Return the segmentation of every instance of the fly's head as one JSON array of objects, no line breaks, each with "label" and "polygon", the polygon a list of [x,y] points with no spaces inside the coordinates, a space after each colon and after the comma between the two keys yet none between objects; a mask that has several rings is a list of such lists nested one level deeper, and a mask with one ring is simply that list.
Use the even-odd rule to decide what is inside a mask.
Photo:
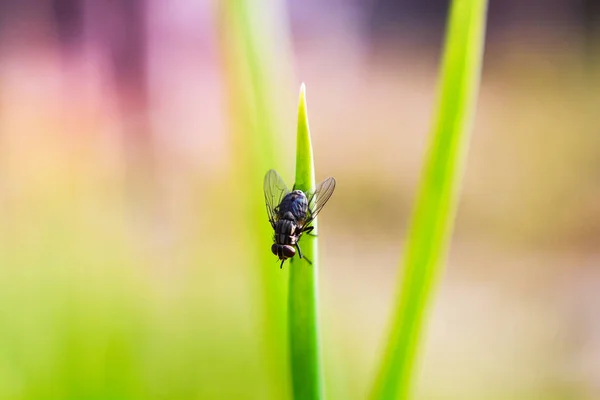
[{"label": "fly's head", "polygon": [[274,255],[279,256],[277,257],[281,260],[286,260],[286,259],[294,257],[296,253],[296,251],[294,247],[290,245],[282,245],[275,243],[274,243],[271,248],[272,251]]}]

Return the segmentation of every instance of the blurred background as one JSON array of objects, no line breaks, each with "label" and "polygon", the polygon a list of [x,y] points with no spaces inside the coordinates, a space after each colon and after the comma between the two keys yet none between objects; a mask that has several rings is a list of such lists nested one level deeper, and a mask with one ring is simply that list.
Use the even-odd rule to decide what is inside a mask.
[{"label": "blurred background", "polygon": [[[331,399],[365,399],[380,355],[395,294],[398,265],[434,106],[437,75],[448,3],[440,0],[217,1],[95,0],[0,0],[0,399],[288,399],[285,316],[287,275],[269,250],[271,235],[262,198],[262,178],[268,168],[275,168],[293,185],[297,96],[300,83],[305,81],[318,180],[333,175],[338,181],[336,192],[320,216],[320,309],[327,392]],[[597,113],[600,108],[600,0],[491,0],[484,66],[475,127],[449,259],[430,317],[420,359],[416,399],[600,399],[600,139]]]}]

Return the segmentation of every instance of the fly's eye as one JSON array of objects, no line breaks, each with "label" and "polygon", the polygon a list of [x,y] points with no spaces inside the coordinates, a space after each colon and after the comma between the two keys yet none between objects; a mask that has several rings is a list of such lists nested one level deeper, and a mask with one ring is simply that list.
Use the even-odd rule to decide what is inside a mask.
[{"label": "fly's eye", "polygon": [[283,247],[282,253],[286,258],[290,258],[294,256],[296,252],[296,251],[292,246],[286,245],[281,247]]},{"label": "fly's eye", "polygon": [[278,247],[279,247],[278,245],[274,243],[271,248],[272,252],[274,255],[278,255]]}]

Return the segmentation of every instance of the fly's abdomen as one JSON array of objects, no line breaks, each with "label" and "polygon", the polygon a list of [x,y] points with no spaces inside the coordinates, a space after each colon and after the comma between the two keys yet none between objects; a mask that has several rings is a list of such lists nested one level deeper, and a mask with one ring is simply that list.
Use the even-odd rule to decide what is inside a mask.
[{"label": "fly's abdomen", "polygon": [[289,193],[284,197],[279,206],[278,209],[279,216],[282,218],[286,218],[285,214],[290,213],[297,222],[303,221],[306,217],[307,212],[308,208],[308,201],[305,194],[301,190],[296,190]]}]

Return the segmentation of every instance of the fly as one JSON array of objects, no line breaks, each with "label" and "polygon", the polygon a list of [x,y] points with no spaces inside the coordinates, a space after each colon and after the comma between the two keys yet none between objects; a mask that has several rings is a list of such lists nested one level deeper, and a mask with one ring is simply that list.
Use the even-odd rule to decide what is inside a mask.
[{"label": "fly", "polygon": [[304,258],[310,263],[312,262],[303,256],[298,242],[304,233],[308,234],[315,228],[311,224],[331,196],[335,188],[335,179],[331,177],[326,179],[318,185],[315,191],[306,193],[300,190],[289,191],[283,180],[274,169],[267,171],[264,181],[264,191],[266,206],[270,224],[274,230],[274,242],[270,250],[281,260],[281,269],[286,259],[294,257],[297,251],[300,258]]}]

